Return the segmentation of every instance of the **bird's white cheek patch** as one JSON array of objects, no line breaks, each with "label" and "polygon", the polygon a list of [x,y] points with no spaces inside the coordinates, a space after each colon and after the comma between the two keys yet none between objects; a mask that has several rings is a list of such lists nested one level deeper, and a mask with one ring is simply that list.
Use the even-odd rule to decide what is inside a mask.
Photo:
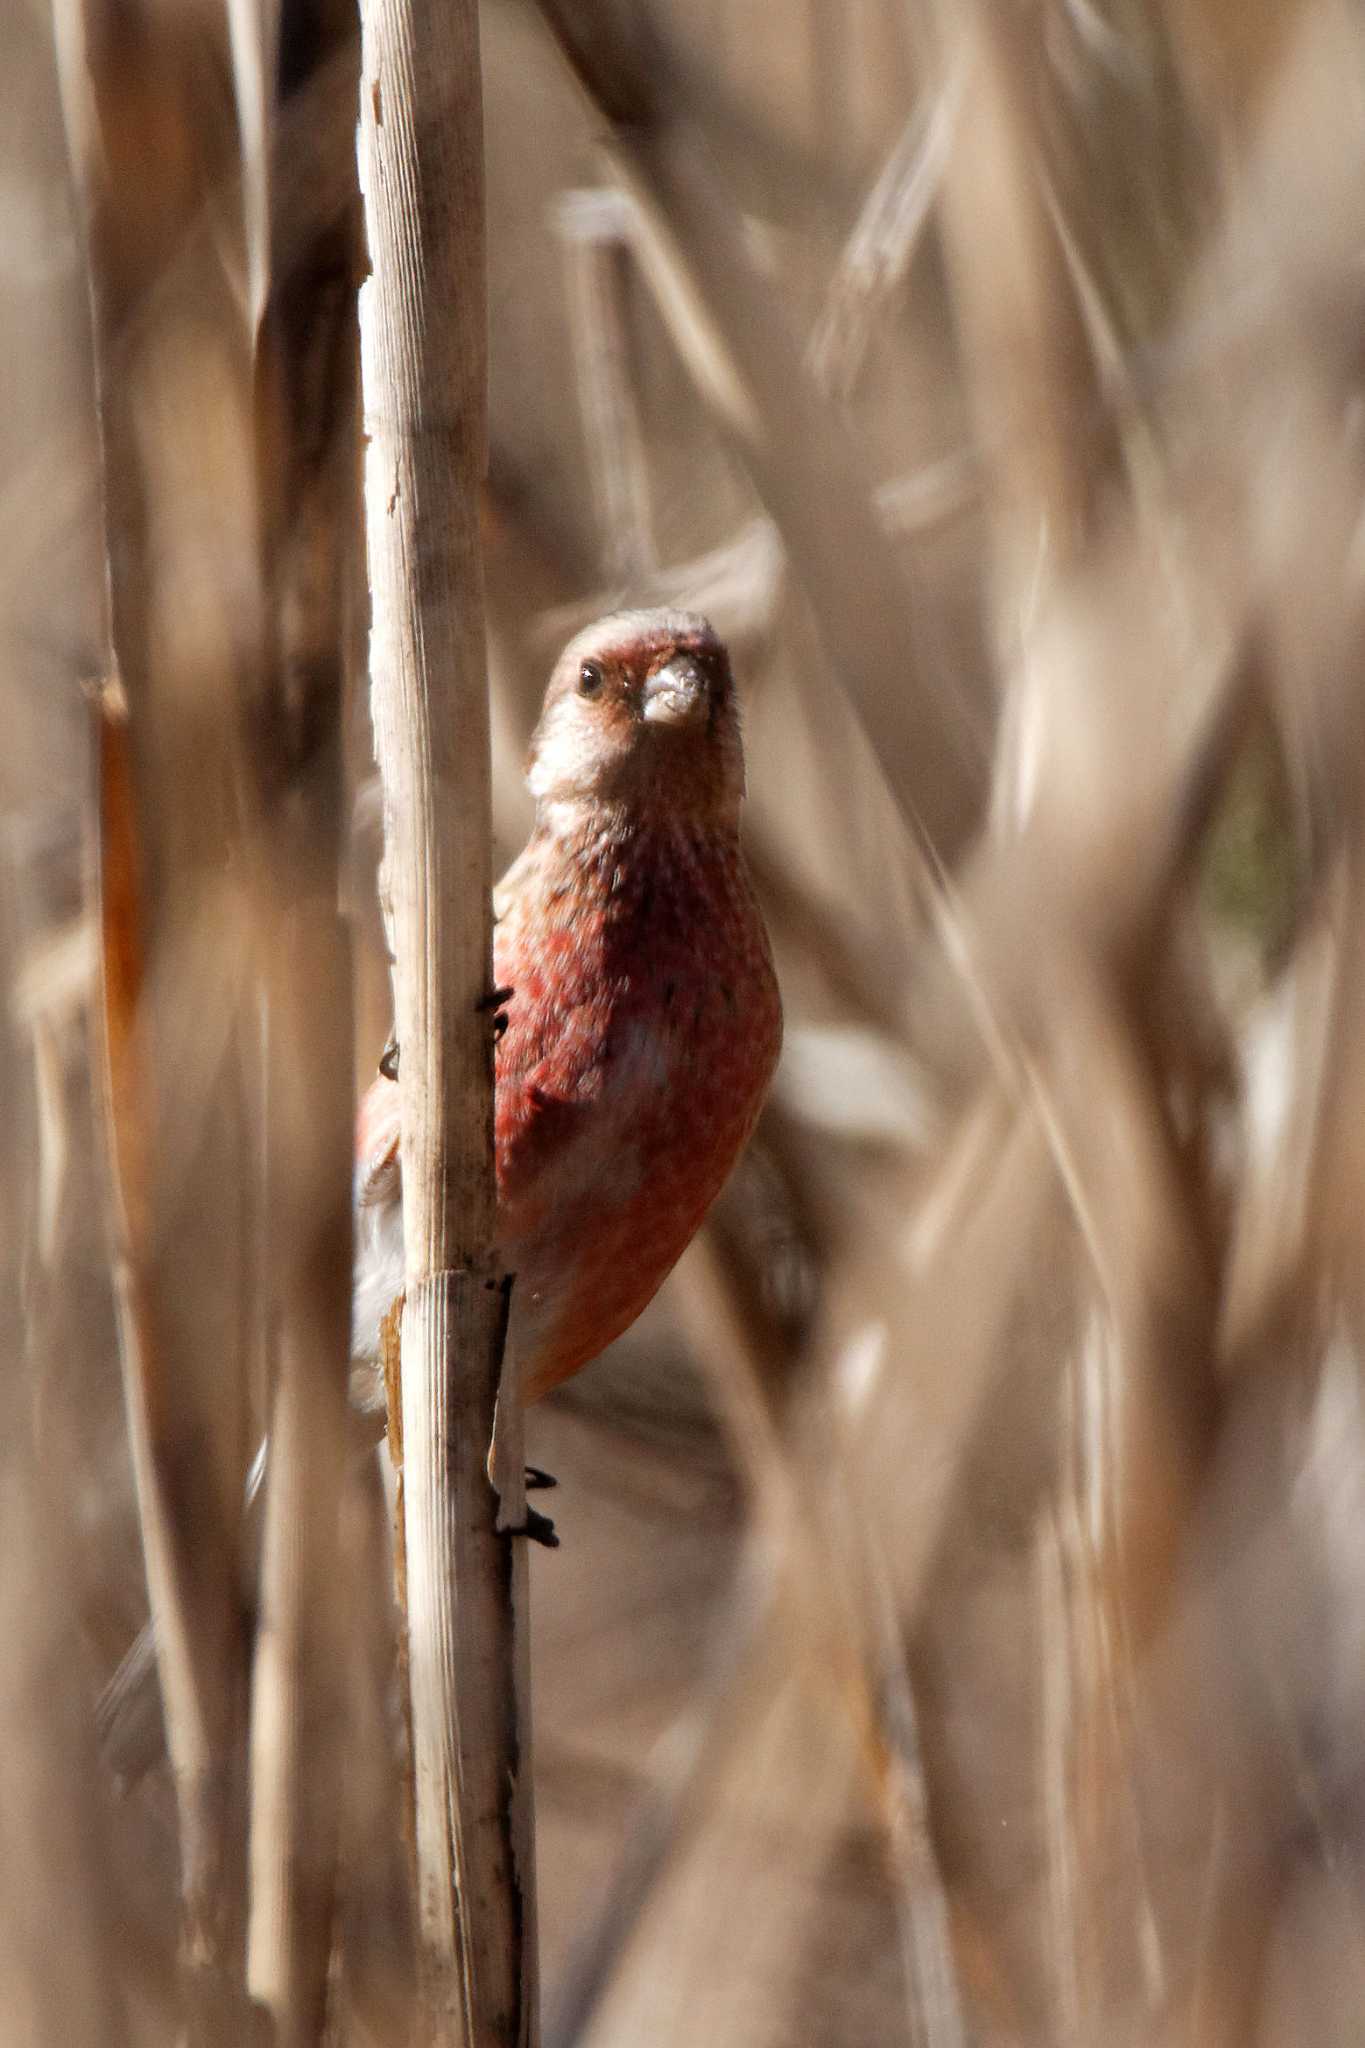
[{"label": "bird's white cheek patch", "polygon": [[585,719],[573,699],[564,701],[541,730],[527,775],[527,787],[538,800],[545,800],[557,793],[577,793],[591,789],[603,765],[604,741],[600,725]]}]

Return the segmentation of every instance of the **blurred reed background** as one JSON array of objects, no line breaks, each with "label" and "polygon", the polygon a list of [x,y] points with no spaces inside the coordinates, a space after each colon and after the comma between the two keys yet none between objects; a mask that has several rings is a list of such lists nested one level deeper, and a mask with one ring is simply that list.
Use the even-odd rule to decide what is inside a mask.
[{"label": "blurred reed background", "polygon": [[[546,2044],[600,2048],[964,2048],[1342,2048],[1365,2012],[1365,1404],[1365,547],[1365,18],[1343,0],[655,0],[485,0],[492,419],[485,504],[497,853],[515,853],[530,819],[519,763],[551,656],[570,629],[621,599],[695,605],[730,639],[747,704],[750,851],[780,956],[788,1050],[757,1140],[699,1241],[634,1333],[528,1420],[529,1456],[557,1473],[561,1551],[533,1558],[535,1730]],[[386,1512],[370,1462],[345,1458],[323,1267],[344,1258],[349,1114],[388,1029],[355,511],[353,28],[339,7],[7,3],[0,87],[0,952],[3,956],[0,1295],[0,2043],[264,2041],[290,1971],[327,2001],[278,2037],[389,2048],[412,2037],[412,1948]],[[286,1469],[297,1551],[239,1513],[252,1448],[269,1416],[325,1452]],[[152,1516],[145,1563],[117,1341],[149,1263],[168,1308],[130,1406]],[[136,1682],[149,1573],[181,1615],[163,1732]],[[101,789],[112,1026],[101,1033],[91,868]],[[108,1069],[133,1214],[112,1209],[99,1075]],[[109,689],[109,608],[142,667]],[[119,861],[135,813],[147,870]],[[331,916],[339,838],[348,925]]]}]

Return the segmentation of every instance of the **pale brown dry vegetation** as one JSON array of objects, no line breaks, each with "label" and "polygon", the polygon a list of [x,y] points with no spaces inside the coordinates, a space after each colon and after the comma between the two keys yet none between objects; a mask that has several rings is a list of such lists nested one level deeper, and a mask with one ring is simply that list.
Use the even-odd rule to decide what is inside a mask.
[{"label": "pale brown dry vegetation", "polygon": [[[495,857],[516,851],[529,819],[519,762],[550,658],[567,631],[622,598],[696,605],[729,637],[746,696],[750,850],[779,954],[789,1044],[758,1139],[697,1244],[635,1332],[527,1421],[527,1455],[557,1474],[560,1551],[530,1560],[544,2041],[551,2047],[1340,2048],[1365,2011],[1365,689],[1365,26],[1347,0],[656,0],[486,0],[482,15],[488,206],[490,441],[481,510],[490,661]],[[375,1466],[340,1443],[349,1114],[389,1025],[355,528],[353,43],[344,9],[281,7],[294,62],[280,108],[248,59],[264,17],[247,0],[125,7],[9,0],[0,86],[0,904],[4,1414],[0,1462],[0,2045],[248,2040],[245,1960],[285,2039],[385,2048],[412,2038],[414,1963],[387,1515]],[[100,1037],[91,885],[101,729],[106,933],[126,1034]],[[165,1727],[128,1663],[150,1588],[164,1615]],[[278,1445],[264,1535],[238,1511],[253,1445],[271,1416]],[[106,1050],[121,1118],[122,1213],[112,1202],[98,1103]],[[92,354],[118,469],[101,502]],[[109,707],[110,618],[130,722]],[[127,909],[129,832],[147,861]]]}]

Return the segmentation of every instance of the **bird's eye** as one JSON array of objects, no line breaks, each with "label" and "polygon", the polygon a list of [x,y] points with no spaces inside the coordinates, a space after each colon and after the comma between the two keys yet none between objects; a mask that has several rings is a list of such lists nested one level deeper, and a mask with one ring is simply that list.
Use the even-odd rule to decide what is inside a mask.
[{"label": "bird's eye", "polygon": [[591,698],[599,694],[605,682],[605,672],[601,664],[590,659],[581,663],[578,686],[580,695]]}]

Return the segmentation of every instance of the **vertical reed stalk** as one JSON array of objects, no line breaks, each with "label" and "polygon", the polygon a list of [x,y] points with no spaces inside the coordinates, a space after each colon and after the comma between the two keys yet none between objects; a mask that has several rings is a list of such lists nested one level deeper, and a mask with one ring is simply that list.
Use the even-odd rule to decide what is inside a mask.
[{"label": "vertical reed stalk", "polygon": [[305,2048],[322,2040],[333,1929],[346,1639],[338,1522],[346,1470],[346,1397],[351,1253],[350,1192],[353,1110],[351,943],[338,907],[344,794],[342,724],[359,533],[358,341],[359,187],[291,251],[279,222],[288,184],[333,156],[327,123],[352,134],[359,51],[354,18],[338,0],[287,0],[278,25],[273,126],[312,84],[350,70],[353,91],[314,92],[314,120],[298,127],[293,161],[265,187],[270,246],[260,267],[270,282],[258,346],[257,425],[269,615],[268,688],[256,757],[261,776],[268,1019],[266,1168],[274,1367],[258,1643],[254,1668],[249,1984],[274,2017],[278,2048]]},{"label": "vertical reed stalk", "polygon": [[400,1336],[408,1659],[414,1755],[419,1928],[429,2039],[481,2048],[534,2041],[536,1988],[529,1753],[525,1738],[525,1647],[517,1632],[527,1573],[522,1548],[504,1532],[523,1518],[519,1402],[505,1398],[499,1420],[501,1496],[487,1466],[501,1378],[508,1287],[496,1267],[492,1138],[490,769],[478,496],[485,463],[486,374],[482,117],[477,10],[472,0],[436,7],[377,0],[363,8],[362,168],[373,270],[363,332],[368,447],[366,505],[373,606],[373,712],[385,800],[386,868],[401,1065],[407,1289]]},{"label": "vertical reed stalk", "polygon": [[115,1183],[125,1382],[147,1569],[179,1813],[185,1991],[191,2041],[241,2043],[249,2027],[244,1984],[247,1647],[241,1612],[241,1510],[249,1441],[246,1370],[253,1170],[247,1106],[249,923],[236,850],[248,780],[241,709],[259,686],[261,641],[255,489],[251,473],[251,339],[237,284],[246,251],[225,20],[215,8],[155,9],[70,0],[58,17],[64,107],[86,232],[99,398],[111,646],[128,718],[102,720],[101,860],[107,1115]]}]

